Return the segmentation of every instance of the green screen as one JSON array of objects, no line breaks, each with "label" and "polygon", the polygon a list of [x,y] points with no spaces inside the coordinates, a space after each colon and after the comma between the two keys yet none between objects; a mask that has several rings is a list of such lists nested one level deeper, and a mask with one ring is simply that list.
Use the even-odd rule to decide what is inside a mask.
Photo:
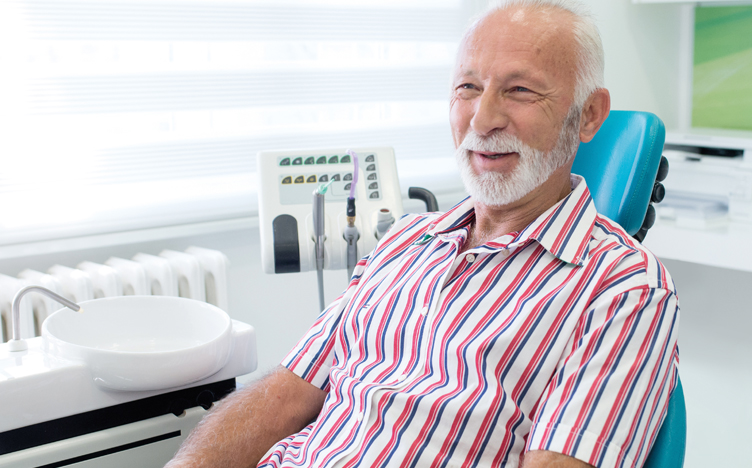
[{"label": "green screen", "polygon": [[692,126],[703,127],[752,130],[752,5],[741,7],[697,7],[695,11],[695,36],[694,53]]}]

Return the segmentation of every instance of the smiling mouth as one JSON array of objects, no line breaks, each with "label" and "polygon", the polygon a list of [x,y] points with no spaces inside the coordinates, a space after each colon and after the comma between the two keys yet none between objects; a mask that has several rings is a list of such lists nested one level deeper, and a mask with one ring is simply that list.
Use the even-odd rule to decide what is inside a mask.
[{"label": "smiling mouth", "polygon": [[496,153],[490,152],[476,151],[472,151],[476,154],[481,156],[485,158],[494,160],[502,157],[511,155],[516,153]]}]

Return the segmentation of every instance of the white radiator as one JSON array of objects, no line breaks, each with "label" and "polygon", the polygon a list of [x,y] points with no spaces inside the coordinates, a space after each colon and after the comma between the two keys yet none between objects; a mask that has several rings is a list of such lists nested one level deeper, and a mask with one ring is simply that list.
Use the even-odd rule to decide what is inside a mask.
[{"label": "white radiator", "polygon": [[[158,255],[138,253],[131,260],[112,257],[102,264],[86,261],[79,263],[75,268],[59,265],[50,266],[46,273],[27,269],[19,273],[17,277],[0,275],[0,343],[10,340],[12,300],[18,290],[29,285],[39,285],[54,291],[75,302],[80,302],[97,298],[127,295],[161,295],[186,297],[210,303],[228,312],[228,293],[227,280],[229,261],[222,252],[198,247],[190,247],[184,252],[165,250]],[[21,338],[39,337],[42,322],[53,312],[61,308],[59,304],[40,294],[29,294],[21,301]]]}]

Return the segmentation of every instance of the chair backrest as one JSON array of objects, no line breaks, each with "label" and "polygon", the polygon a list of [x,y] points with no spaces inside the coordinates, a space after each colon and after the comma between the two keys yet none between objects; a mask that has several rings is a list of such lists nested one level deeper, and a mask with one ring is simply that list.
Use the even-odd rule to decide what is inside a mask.
[{"label": "chair backrest", "polygon": [[[643,225],[654,190],[665,137],[665,129],[661,120],[652,113],[629,111],[611,111],[609,116],[591,142],[580,146],[571,172],[584,176],[598,212],[617,222],[631,235],[636,235]],[[682,386],[680,380],[669,401],[668,412],[644,467],[649,468],[679,468],[683,466],[686,443],[686,410]]]},{"label": "chair backrest", "polygon": [[669,400],[668,410],[666,416],[649,455],[643,468],[681,468],[684,462],[686,443],[686,413],[685,400],[680,379]]},{"label": "chair backrest", "polygon": [[589,143],[581,144],[573,165],[572,172],[584,176],[598,212],[615,221],[633,236],[640,230],[646,215],[658,172],[665,138],[665,128],[661,120],[654,114],[634,111],[611,111],[608,117],[593,139]]}]

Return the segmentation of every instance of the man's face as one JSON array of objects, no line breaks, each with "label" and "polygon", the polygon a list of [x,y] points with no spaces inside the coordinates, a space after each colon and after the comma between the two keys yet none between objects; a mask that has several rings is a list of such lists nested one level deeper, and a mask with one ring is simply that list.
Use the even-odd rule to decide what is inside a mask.
[{"label": "man's face", "polygon": [[516,201],[538,185],[544,184],[554,170],[569,161],[579,140],[579,109],[572,109],[577,61],[569,18],[557,12],[521,10],[496,12],[485,19],[466,37],[461,46],[455,70],[450,108],[451,125],[458,158],[468,190],[475,196],[472,185],[489,179],[492,184],[485,189],[495,190],[505,186],[508,190],[497,197],[478,200],[491,205],[507,204]]}]

